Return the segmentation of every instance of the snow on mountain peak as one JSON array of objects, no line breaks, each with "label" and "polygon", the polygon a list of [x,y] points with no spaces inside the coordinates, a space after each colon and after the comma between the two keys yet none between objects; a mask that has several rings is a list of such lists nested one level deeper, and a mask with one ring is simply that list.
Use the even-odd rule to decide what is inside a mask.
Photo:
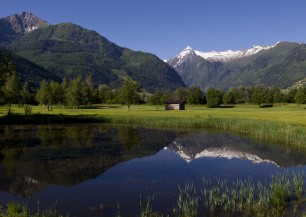
[{"label": "snow on mountain peak", "polygon": [[253,55],[263,50],[267,50],[272,48],[276,46],[279,42],[275,44],[270,46],[264,46],[254,45],[250,48],[249,49],[233,51],[234,50],[218,51],[213,50],[211,51],[201,51],[195,50],[188,46],[174,58],[178,60],[176,64],[177,65],[183,62],[183,58],[186,58],[186,55],[192,54],[192,57],[197,56],[199,56],[209,61],[216,61],[229,62],[233,60]]},{"label": "snow on mountain peak", "polygon": [[216,51],[204,52],[195,50],[195,53],[205,59],[212,61],[219,61],[228,62],[237,59],[253,55],[263,50],[267,50],[272,48],[276,46],[279,42],[276,43],[276,44],[269,46],[264,46],[254,45],[250,48],[245,50],[239,50],[235,51],[231,50],[223,51]]},{"label": "snow on mountain peak", "polygon": [[189,46],[188,46],[176,57],[180,57],[181,58],[188,54],[192,53],[193,52],[195,51]]}]

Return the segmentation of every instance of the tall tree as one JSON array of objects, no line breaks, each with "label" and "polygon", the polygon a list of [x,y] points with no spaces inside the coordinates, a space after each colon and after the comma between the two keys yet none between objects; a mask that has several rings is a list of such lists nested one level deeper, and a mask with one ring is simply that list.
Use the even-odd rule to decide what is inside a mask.
[{"label": "tall tree", "polygon": [[29,104],[29,103],[31,99],[31,95],[29,91],[29,86],[27,81],[23,84],[20,94],[21,98],[20,102],[22,105]]},{"label": "tall tree", "polygon": [[189,90],[186,88],[184,88],[180,87],[176,89],[174,93],[175,99],[178,100],[185,100],[187,101],[189,94]]},{"label": "tall tree", "polygon": [[7,79],[3,87],[4,100],[5,102],[8,106],[8,114],[12,113],[11,112],[11,110],[12,104],[17,103],[18,103],[20,96],[21,89],[19,79],[16,74],[13,74]]},{"label": "tall tree", "polygon": [[88,76],[84,79],[86,80],[82,83],[82,92],[83,100],[82,100],[85,106],[86,105],[91,105],[93,103],[94,89],[92,78],[92,76]]},{"label": "tall tree", "polygon": [[223,97],[223,100],[224,104],[236,104],[236,101],[233,91],[229,90],[231,91],[226,92]]},{"label": "tall tree", "polygon": [[211,88],[207,91],[206,95],[207,105],[208,108],[215,108],[219,107],[222,103],[223,93],[219,90],[215,88]]},{"label": "tall tree", "polygon": [[109,99],[110,101],[111,97],[111,91],[107,85],[99,85],[98,90],[98,94],[99,102],[102,103],[107,103]]},{"label": "tall tree", "polygon": [[190,104],[201,104],[203,101],[203,94],[202,90],[198,87],[191,87],[187,90],[189,91],[187,101]]},{"label": "tall tree", "polygon": [[126,78],[122,86],[119,91],[119,96],[118,96],[122,104],[123,104],[127,105],[128,109],[130,109],[130,105],[133,104],[134,104],[139,101],[139,87],[137,83],[132,81],[130,78]]},{"label": "tall tree", "polygon": [[253,103],[258,105],[259,106],[264,103],[267,102],[267,96],[268,90],[266,86],[264,85],[257,85],[253,88],[252,101]]},{"label": "tall tree", "polygon": [[299,88],[297,92],[296,91],[295,100],[298,105],[305,104],[306,104],[306,87],[302,87],[304,88]]},{"label": "tall tree", "polygon": [[61,84],[62,98],[60,100],[60,104],[64,106],[66,106],[67,105],[66,96],[69,84],[68,80],[66,79],[68,78],[64,78]]},{"label": "tall tree", "polygon": [[61,104],[61,103],[63,100],[64,96],[64,92],[62,91],[62,87],[59,83],[52,81],[49,84],[50,95],[48,104],[51,111],[52,109],[53,111],[53,106],[57,104]]},{"label": "tall tree", "polygon": [[82,100],[82,86],[81,79],[79,76],[71,81],[70,82],[69,86],[66,93],[66,99],[68,106],[73,106],[71,107],[76,108],[81,104]]},{"label": "tall tree", "polygon": [[0,55],[0,92],[8,77],[9,77],[13,74],[14,74],[16,70],[15,71],[15,66],[13,62],[13,59],[11,54],[7,52],[1,52]]},{"label": "tall tree", "polygon": [[50,106],[49,102],[50,104],[51,91],[49,83],[47,81],[43,80],[40,84],[40,87],[37,92],[35,97],[38,103],[44,106],[47,105],[48,112],[49,111],[51,110]]},{"label": "tall tree", "polygon": [[163,99],[164,94],[159,90],[158,89],[155,93],[150,96],[148,100],[150,104],[157,105],[161,105],[165,102],[162,101]]}]

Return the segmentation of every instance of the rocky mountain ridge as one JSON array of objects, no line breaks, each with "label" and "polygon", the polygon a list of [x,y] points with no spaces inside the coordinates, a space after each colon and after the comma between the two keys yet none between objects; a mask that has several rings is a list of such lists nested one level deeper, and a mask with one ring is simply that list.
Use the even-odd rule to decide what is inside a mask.
[{"label": "rocky mountain ridge", "polygon": [[170,65],[175,68],[185,83],[189,86],[198,86],[205,91],[212,86],[223,90],[227,90],[236,86],[249,86],[259,84],[264,84],[268,86],[278,86],[279,88],[286,89],[298,81],[306,78],[306,45],[302,43],[286,42],[280,42],[270,46],[254,46],[250,49],[237,51],[214,52],[200,52],[188,47],[179,54],[172,58],[166,61]]}]

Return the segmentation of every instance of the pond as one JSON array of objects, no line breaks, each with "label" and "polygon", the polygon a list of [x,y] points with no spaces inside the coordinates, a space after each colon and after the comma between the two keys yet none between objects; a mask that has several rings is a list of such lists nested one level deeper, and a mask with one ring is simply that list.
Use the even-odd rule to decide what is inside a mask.
[{"label": "pond", "polygon": [[26,205],[35,211],[53,207],[63,214],[68,213],[72,216],[116,216],[119,210],[121,216],[137,216],[141,213],[140,201],[145,203],[148,197],[154,196],[152,203],[154,210],[164,214],[171,214],[176,205],[179,192],[178,186],[183,187],[190,182],[199,192],[203,187],[203,179],[214,181],[218,178],[230,181],[250,178],[255,181],[263,181],[269,179],[270,175],[279,172],[297,170],[306,172],[306,153],[302,151],[289,149],[277,144],[264,143],[247,137],[226,132],[218,132],[199,130],[189,130],[155,129],[133,126],[116,126],[100,124],[81,124],[79,125],[8,126],[0,126],[0,204],[6,204],[11,201],[16,201]]}]

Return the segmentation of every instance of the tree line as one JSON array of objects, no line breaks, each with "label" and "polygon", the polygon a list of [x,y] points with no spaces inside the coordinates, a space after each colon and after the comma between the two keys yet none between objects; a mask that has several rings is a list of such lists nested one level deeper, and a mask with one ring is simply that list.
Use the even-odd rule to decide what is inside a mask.
[{"label": "tree line", "polygon": [[162,105],[167,100],[184,100],[189,104],[205,104],[211,108],[215,108],[221,105],[232,105],[246,103],[256,104],[259,106],[272,105],[276,103],[289,103],[306,104],[306,87],[294,88],[284,91],[275,86],[269,87],[261,84],[259,85],[246,87],[242,86],[238,87],[234,87],[225,92],[215,88],[208,89],[205,93],[198,87],[178,88],[174,91],[164,92],[158,90],[153,94],[142,92],[138,84],[130,78],[126,78],[120,88],[113,89],[104,84],[94,87],[91,75],[84,78],[79,77],[69,80],[65,78],[61,83],[43,80],[36,92],[30,92],[29,86],[28,82],[21,83],[17,75],[14,66],[10,60],[9,56],[3,56],[0,67],[0,103],[8,105],[9,113],[13,104],[25,105],[30,104],[39,104],[45,106],[50,112],[56,104],[65,107],[77,108],[80,106],[88,106],[94,104],[125,104],[129,109],[131,104],[142,104],[146,103],[156,105]]}]

